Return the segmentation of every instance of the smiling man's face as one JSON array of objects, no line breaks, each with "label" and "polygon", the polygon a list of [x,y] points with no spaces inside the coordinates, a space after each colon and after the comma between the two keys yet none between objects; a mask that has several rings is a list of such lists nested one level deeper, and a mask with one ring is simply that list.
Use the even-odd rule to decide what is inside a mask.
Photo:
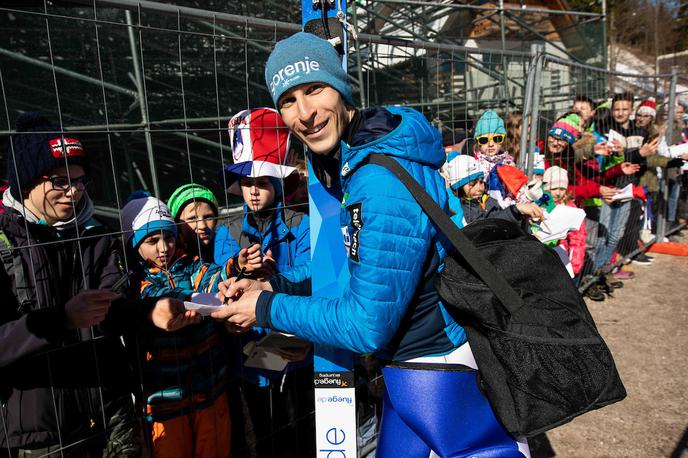
[{"label": "smiling man's face", "polygon": [[294,134],[313,152],[317,154],[325,154],[333,150],[338,144],[352,117],[354,112],[353,108],[347,106],[338,91],[328,85],[318,82],[316,83],[307,83],[293,87],[282,95],[279,100],[279,111],[285,123]]}]

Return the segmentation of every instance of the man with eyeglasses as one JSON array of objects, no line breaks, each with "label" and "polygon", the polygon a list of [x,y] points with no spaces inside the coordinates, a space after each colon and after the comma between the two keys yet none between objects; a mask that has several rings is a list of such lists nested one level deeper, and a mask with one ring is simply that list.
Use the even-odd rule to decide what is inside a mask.
[{"label": "man with eyeglasses", "polygon": [[181,313],[184,304],[170,300],[128,301],[114,291],[123,276],[117,237],[113,237],[93,218],[94,206],[86,191],[89,180],[89,161],[81,143],[36,113],[26,113],[18,116],[16,132],[10,138],[7,154],[9,188],[3,194],[4,213],[0,215],[0,361],[0,401],[3,428],[0,434],[0,449],[8,451],[11,458],[30,455],[72,457],[141,456],[139,434],[131,400],[132,379],[116,329],[124,330],[124,323],[150,320],[157,326],[171,330],[194,318]]}]

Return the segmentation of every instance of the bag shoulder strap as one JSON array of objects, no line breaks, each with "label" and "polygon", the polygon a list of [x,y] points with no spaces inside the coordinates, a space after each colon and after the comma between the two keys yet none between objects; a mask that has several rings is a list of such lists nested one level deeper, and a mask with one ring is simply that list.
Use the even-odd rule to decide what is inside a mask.
[{"label": "bag shoulder strap", "polygon": [[3,260],[7,258],[12,256],[13,248],[12,244],[4,231],[0,229],[0,256],[2,256]]},{"label": "bag shoulder strap", "polygon": [[374,164],[385,168],[394,174],[405,186],[439,231],[443,233],[461,256],[491,290],[509,312],[514,313],[523,303],[519,295],[489,261],[484,257],[473,243],[465,236],[444,211],[422,187],[397,161],[390,157],[382,154],[370,154],[361,165],[368,164]]},{"label": "bag shoulder strap", "polygon": [[0,229],[0,259],[6,274],[10,277],[13,291],[18,300],[20,309],[31,304],[33,300],[31,293],[32,287],[28,282],[21,257],[5,232]]}]

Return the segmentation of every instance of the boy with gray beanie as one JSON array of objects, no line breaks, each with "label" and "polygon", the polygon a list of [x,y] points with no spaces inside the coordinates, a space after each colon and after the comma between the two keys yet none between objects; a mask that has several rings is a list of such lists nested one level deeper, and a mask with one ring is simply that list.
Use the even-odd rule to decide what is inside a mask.
[{"label": "boy with gray beanie", "polygon": [[[153,457],[185,456],[203,456],[228,457],[230,453],[230,415],[226,391],[228,378],[227,363],[223,345],[224,327],[209,318],[203,320],[193,312],[187,310],[188,319],[186,325],[173,332],[167,332],[151,327],[144,327],[135,335],[128,335],[129,347],[136,350],[136,364],[140,369],[146,419],[153,448]],[[156,297],[170,297],[182,300],[192,300],[194,293],[217,293],[218,282],[228,278],[229,268],[203,262],[198,256],[191,256],[177,249],[177,226],[170,210],[163,202],[141,191],[133,194],[121,212],[122,225],[131,259],[129,264],[135,266],[135,291],[141,298]]]}]

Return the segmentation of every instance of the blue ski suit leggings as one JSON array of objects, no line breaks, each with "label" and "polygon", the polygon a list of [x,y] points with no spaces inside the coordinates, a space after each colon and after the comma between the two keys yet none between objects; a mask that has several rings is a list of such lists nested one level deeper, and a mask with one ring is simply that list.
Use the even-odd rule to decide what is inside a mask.
[{"label": "blue ski suit leggings", "polygon": [[385,393],[381,426],[376,457],[381,458],[475,457],[484,458],[517,458],[530,457],[525,441],[519,443],[503,427],[496,418],[487,399],[478,388],[477,371],[466,366],[456,365],[408,364],[403,363],[384,368]]}]

